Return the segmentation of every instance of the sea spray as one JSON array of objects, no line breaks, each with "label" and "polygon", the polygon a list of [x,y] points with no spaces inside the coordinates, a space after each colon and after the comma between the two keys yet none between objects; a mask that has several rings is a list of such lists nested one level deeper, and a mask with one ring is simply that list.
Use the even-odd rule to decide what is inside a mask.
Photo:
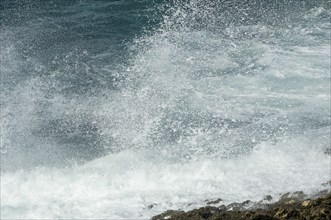
[{"label": "sea spray", "polygon": [[[225,204],[248,199],[259,202],[267,193],[277,198],[281,193],[300,190],[311,194],[325,188],[321,184],[330,180],[330,157],[327,153],[330,145],[330,7],[326,1],[275,1],[271,2],[215,1],[198,1],[191,1],[118,3],[86,2],[52,5],[43,9],[46,15],[28,14],[29,21],[20,26],[19,22],[4,22],[1,49],[1,147],[2,151],[1,198],[1,218],[147,218],[169,209],[190,209],[203,205],[206,199],[222,198]],[[132,34],[131,25],[140,30]],[[29,38],[40,39],[32,43]]]}]

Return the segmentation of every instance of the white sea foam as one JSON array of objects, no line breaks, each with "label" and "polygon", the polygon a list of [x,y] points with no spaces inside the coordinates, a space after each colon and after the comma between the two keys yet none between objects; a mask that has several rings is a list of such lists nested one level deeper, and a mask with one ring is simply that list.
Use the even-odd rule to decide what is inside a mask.
[{"label": "white sea foam", "polygon": [[[319,140],[314,143],[310,137],[285,138],[277,144],[266,142],[260,144],[248,155],[230,159],[206,160],[181,164],[168,162],[163,159],[162,153],[158,152],[127,150],[115,155],[110,155],[90,162],[80,167],[61,169],[54,169],[42,168],[12,173],[3,173],[1,181],[2,218],[17,219],[44,218],[77,218],[81,219],[96,218],[116,219],[120,218],[141,219],[147,218],[168,209],[181,209],[188,210],[204,204],[204,200],[212,198],[223,198],[225,204],[235,201],[242,201],[248,199],[258,201],[268,194],[277,199],[281,193],[302,190],[308,193],[313,193],[323,189],[321,183],[329,180],[330,166],[330,156],[325,155],[318,145],[324,143],[330,130],[322,130],[317,134]],[[153,205],[152,209],[147,207]]]},{"label": "white sea foam", "polygon": [[[2,96],[4,105],[1,114],[1,129],[2,149],[18,148],[11,154],[3,154],[4,166],[1,175],[1,218],[49,219],[94,219],[98,218],[117,219],[145,219],[169,209],[182,209],[187,210],[204,205],[206,199],[221,198],[225,204],[248,199],[259,202],[268,193],[276,199],[283,193],[301,190],[309,194],[325,189],[321,184],[330,180],[330,155],[325,153],[330,150],[330,45],[326,37],[330,35],[330,29],[322,18],[331,12],[325,8],[313,9],[305,14],[305,27],[289,18],[295,28],[265,23],[223,25],[216,11],[222,7],[198,1],[193,1],[184,5],[179,2],[167,12],[163,24],[158,30],[136,38],[132,45],[133,55],[129,56],[124,71],[119,74],[124,76],[117,90],[105,89],[97,95],[71,96],[62,92],[61,76],[65,73],[53,69],[46,78],[34,78],[18,83],[8,92],[12,96]],[[110,151],[108,155],[79,165],[57,168],[67,158],[80,152],[69,149],[75,145],[75,140],[96,143]],[[28,161],[34,159],[42,166],[36,167]],[[4,65],[7,72],[10,76],[10,65]],[[88,133],[89,129],[97,132]]]}]

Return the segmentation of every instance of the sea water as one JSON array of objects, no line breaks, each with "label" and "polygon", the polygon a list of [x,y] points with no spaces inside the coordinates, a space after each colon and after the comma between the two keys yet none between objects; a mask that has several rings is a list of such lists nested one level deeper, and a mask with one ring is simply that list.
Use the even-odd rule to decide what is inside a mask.
[{"label": "sea water", "polygon": [[331,6],[329,1],[287,1],[283,0],[257,1],[222,0],[212,1],[193,0],[189,1],[83,1],[53,1],[5,0],[0,3],[1,30],[0,35],[1,89],[1,219],[145,219],[169,209],[189,210],[204,205],[207,199],[221,198],[225,204],[247,200],[258,201],[271,194],[275,201],[282,193],[300,191],[310,194],[329,188],[324,183],[331,179],[330,146],[330,26]]}]

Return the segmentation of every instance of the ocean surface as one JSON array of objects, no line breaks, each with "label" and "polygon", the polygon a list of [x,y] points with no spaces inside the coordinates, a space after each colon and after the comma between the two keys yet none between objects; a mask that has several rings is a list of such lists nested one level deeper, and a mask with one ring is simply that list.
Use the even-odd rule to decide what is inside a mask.
[{"label": "ocean surface", "polygon": [[276,200],[282,193],[300,191],[310,194],[329,188],[323,184],[331,179],[330,144],[331,113],[330,98],[331,2],[327,0],[93,0],[1,0],[0,4],[1,140],[1,219],[145,219],[169,209],[189,210],[206,204],[204,200],[221,198],[225,204],[247,200],[259,201],[270,194]]}]

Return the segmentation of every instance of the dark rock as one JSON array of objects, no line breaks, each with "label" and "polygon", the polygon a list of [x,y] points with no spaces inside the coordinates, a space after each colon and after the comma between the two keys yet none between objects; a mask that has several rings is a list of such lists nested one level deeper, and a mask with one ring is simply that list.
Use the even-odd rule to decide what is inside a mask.
[{"label": "dark rock", "polygon": [[222,212],[222,211],[226,211],[227,209],[228,208],[224,205],[222,205],[217,208]]},{"label": "dark rock", "polygon": [[297,210],[296,209],[289,211],[286,215],[286,219],[297,218],[300,216],[300,212]]},{"label": "dark rock", "polygon": [[280,199],[280,200],[284,200],[289,198],[290,197],[290,193],[286,193],[282,195]]},{"label": "dark rock", "polygon": [[206,200],[206,204],[209,205],[217,204],[221,202],[222,200],[223,202],[223,200],[219,198],[215,200]]},{"label": "dark rock", "polygon": [[152,209],[156,204],[154,203],[147,206],[148,209]]},{"label": "dark rock", "polygon": [[326,148],[324,151],[325,154],[330,155],[331,155],[331,148]]},{"label": "dark rock", "polygon": [[242,205],[245,206],[249,205],[251,202],[250,200],[247,200],[243,202]]},{"label": "dark rock", "polygon": [[327,182],[322,184],[321,185],[325,187],[327,186],[331,186],[331,180]]},{"label": "dark rock", "polygon": [[263,200],[267,201],[271,201],[273,199],[271,195],[266,195],[268,196],[265,196]]},{"label": "dark rock", "polygon": [[[171,219],[178,219],[178,216],[184,215],[186,213],[183,211],[169,210],[159,215],[152,217],[152,220],[156,220]],[[184,219],[183,217],[182,219]]]},{"label": "dark rock", "polygon": [[273,217],[268,215],[259,214],[259,215],[254,216],[256,217],[250,218],[253,220],[275,220],[277,219]]},{"label": "dark rock", "polygon": [[230,204],[226,207],[228,211],[229,210],[238,211],[242,209],[242,204],[240,203],[232,203]]},{"label": "dark rock", "polygon": [[247,200],[241,203],[232,203],[227,206],[228,211],[229,210],[238,211],[245,210],[249,204],[250,205],[252,202],[249,200]]},{"label": "dark rock", "polygon": [[301,200],[305,198],[306,197],[308,196],[301,191],[297,191],[293,193],[292,196],[293,197],[297,198]]},{"label": "dark rock", "polygon": [[324,190],[320,191],[313,196],[312,198],[316,198],[314,199],[319,198],[325,196],[328,192],[328,190]]},{"label": "dark rock", "polygon": [[[186,212],[182,211],[168,211],[160,215],[153,217],[152,220],[170,219],[173,220],[231,220],[278,220],[293,219],[291,220],[312,219],[331,220],[331,193],[323,194],[320,198],[303,200],[301,199],[307,196],[302,192],[297,192],[292,194],[284,194],[280,200],[274,203],[265,205],[264,208],[254,208],[254,206],[250,206],[252,202],[248,200],[242,203],[233,203],[227,206],[223,205],[219,207],[208,206]],[[249,211],[247,208],[249,206]]]}]

